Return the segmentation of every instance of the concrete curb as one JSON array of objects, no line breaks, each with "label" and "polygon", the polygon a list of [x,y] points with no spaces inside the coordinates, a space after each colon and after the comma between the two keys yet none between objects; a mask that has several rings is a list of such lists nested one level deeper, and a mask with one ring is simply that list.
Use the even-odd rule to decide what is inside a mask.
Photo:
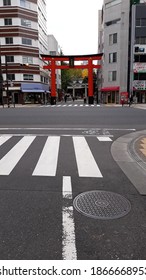
[{"label": "concrete curb", "polygon": [[122,170],[132,183],[140,194],[145,195],[146,195],[146,165],[136,152],[134,148],[134,144],[140,137],[145,136],[146,136],[146,130],[135,132],[123,136],[118,138],[116,141],[114,141],[111,147],[111,153],[114,159]]}]

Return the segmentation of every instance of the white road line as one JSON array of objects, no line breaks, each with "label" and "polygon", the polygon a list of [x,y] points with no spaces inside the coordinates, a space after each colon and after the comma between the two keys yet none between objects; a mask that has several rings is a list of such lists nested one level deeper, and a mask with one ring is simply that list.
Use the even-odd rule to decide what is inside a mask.
[{"label": "white road line", "polygon": [[[73,206],[63,206],[62,213],[63,232],[62,237],[62,256],[63,260],[77,260],[77,254],[75,240],[75,229],[73,213]],[[66,199],[72,199],[72,192],[71,177],[64,176],[63,179],[63,185],[62,190],[63,198]]]},{"label": "white road line", "polygon": [[100,141],[109,142],[113,140],[109,137],[101,136],[96,138]]},{"label": "white road line", "polygon": [[62,192],[63,194],[63,198],[67,198],[72,199],[72,190],[71,181],[71,177],[69,176],[63,176],[63,188]]},{"label": "white road line", "polygon": [[0,175],[9,175],[15,166],[19,161],[36,137],[34,136],[25,136],[7,153],[0,161]]},{"label": "white road line", "polygon": [[99,178],[103,177],[97,165],[93,156],[87,143],[85,138],[83,137],[73,137],[74,148],[75,150],[76,160],[78,168],[78,172],[80,177],[97,177]]},{"label": "white road line", "polygon": [[19,127],[21,128],[15,127],[17,128],[13,127],[14,128],[10,127],[6,127],[4,128],[0,128],[0,130],[27,130],[90,130],[88,129],[93,130],[97,130],[102,131],[102,130],[106,131],[104,130],[117,131],[136,131],[136,129],[126,129],[122,128],[124,129],[114,128],[106,128],[90,127],[77,128],[71,127],[67,127],[69,128],[65,127],[66,128],[62,127],[57,127],[59,128],[54,127],[50,128],[52,127]]},{"label": "white road line", "polygon": [[55,176],[56,174],[57,164],[59,148],[60,141],[60,137],[56,136],[52,137],[48,137],[42,152],[38,162],[36,166],[32,175],[35,176]]},{"label": "white road line", "polygon": [[13,136],[11,135],[3,135],[5,136],[0,136],[0,146],[3,144]]}]

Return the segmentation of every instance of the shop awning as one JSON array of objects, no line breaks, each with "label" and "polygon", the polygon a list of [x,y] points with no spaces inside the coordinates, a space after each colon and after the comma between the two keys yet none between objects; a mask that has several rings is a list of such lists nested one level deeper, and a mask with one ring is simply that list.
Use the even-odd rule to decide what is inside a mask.
[{"label": "shop awning", "polygon": [[22,92],[31,93],[38,93],[49,92],[49,85],[38,83],[21,83],[21,90]]},{"label": "shop awning", "polygon": [[120,87],[118,86],[114,86],[116,87],[105,87],[101,89],[102,92],[106,92],[115,91],[119,91]]}]

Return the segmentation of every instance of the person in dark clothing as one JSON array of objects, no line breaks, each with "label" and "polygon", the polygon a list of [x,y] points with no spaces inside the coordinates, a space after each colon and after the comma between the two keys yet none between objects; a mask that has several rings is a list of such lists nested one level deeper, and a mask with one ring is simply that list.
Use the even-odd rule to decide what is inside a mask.
[{"label": "person in dark clothing", "polygon": [[67,100],[67,95],[64,96],[65,104]]},{"label": "person in dark clothing", "polygon": [[132,105],[133,101],[133,97],[131,96],[129,99],[129,107]]}]

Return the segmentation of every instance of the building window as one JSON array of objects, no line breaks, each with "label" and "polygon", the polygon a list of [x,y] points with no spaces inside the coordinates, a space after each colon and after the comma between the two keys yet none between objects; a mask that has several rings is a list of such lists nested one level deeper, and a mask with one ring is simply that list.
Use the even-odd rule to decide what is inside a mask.
[{"label": "building window", "polygon": [[27,27],[31,27],[31,21],[30,20],[22,19],[21,20],[21,25]]},{"label": "building window", "polygon": [[112,45],[117,43],[117,33],[113,33],[115,34],[110,34],[109,37],[109,45]]},{"label": "building window", "polygon": [[33,64],[33,57],[28,57],[24,56],[26,57],[23,56],[23,64]]},{"label": "building window", "polygon": [[117,72],[115,71],[109,71],[108,74],[108,80],[109,82],[116,81],[117,77]]},{"label": "building window", "polygon": [[15,74],[7,74],[7,80],[11,80],[9,81],[15,80]]},{"label": "building window", "polygon": [[4,19],[4,25],[12,25],[12,19],[10,18],[6,18],[8,19]]},{"label": "building window", "polygon": [[138,80],[145,81],[146,79],[146,73],[134,73],[134,80]]},{"label": "building window", "polygon": [[22,44],[27,45],[32,45],[32,40],[31,39],[23,38],[22,39]]},{"label": "building window", "polygon": [[136,19],[136,27],[139,27],[146,26],[146,18],[139,18],[141,19]]},{"label": "building window", "polygon": [[5,38],[6,45],[7,44],[13,44],[13,38],[12,37],[9,37]]},{"label": "building window", "polygon": [[33,80],[34,79],[32,74],[23,74],[23,80]]},{"label": "building window", "polygon": [[20,6],[25,8],[30,9],[31,8],[30,4],[31,6],[30,2],[29,2],[26,0],[20,0]]},{"label": "building window", "polygon": [[11,5],[11,0],[3,0],[3,6]]},{"label": "building window", "polygon": [[116,52],[114,53],[110,53],[109,56],[109,63],[113,63],[117,62],[117,53]]},{"label": "building window", "polygon": [[52,56],[56,56],[56,51],[50,51],[50,55]]},{"label": "building window", "polygon": [[7,56],[7,62],[14,62],[14,56]]},{"label": "building window", "polygon": [[105,23],[105,26],[109,26],[114,24],[118,24],[116,23],[120,22],[121,19],[119,18],[114,20],[113,20]]},{"label": "building window", "polygon": [[146,54],[141,54],[143,55],[135,55],[134,58],[134,62],[145,62],[146,64]]},{"label": "building window", "polygon": [[135,40],[135,44],[146,44],[146,37],[137,37]]},{"label": "building window", "polygon": [[111,0],[109,3],[105,4],[105,8],[109,8],[113,6],[121,3],[123,1],[119,0]]}]

